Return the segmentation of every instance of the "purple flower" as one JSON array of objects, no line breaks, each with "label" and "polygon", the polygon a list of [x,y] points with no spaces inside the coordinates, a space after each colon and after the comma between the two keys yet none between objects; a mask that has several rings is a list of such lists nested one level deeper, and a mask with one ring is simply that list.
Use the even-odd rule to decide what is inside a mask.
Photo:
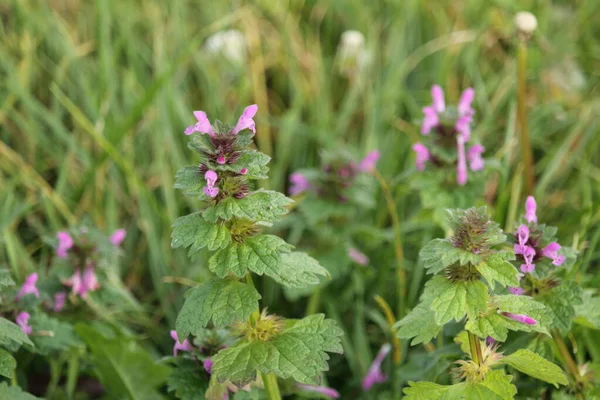
[{"label": "purple flower", "polygon": [[241,131],[245,129],[250,129],[254,133],[256,133],[255,127],[255,123],[253,119],[258,110],[258,106],[255,104],[249,106],[245,108],[237,123],[231,132],[235,135]]},{"label": "purple flower", "polygon": [[489,336],[486,339],[486,344],[487,346],[491,346],[495,344],[496,342],[496,340]]},{"label": "purple flower", "polygon": [[381,369],[381,365],[386,356],[388,355],[391,350],[391,346],[388,342],[382,346],[373,362],[372,363],[366,375],[363,379],[362,383],[362,387],[363,391],[369,391],[374,384],[386,382],[387,376],[382,373]]},{"label": "purple flower", "polygon": [[445,105],[444,94],[443,89],[437,84],[432,87],[431,91],[432,101],[433,101],[432,106],[436,113],[441,113],[445,111]]},{"label": "purple flower", "polygon": [[416,155],[416,162],[415,160],[417,170],[422,171],[425,167],[425,163],[430,160],[430,155],[429,151],[426,146],[420,143],[417,143],[412,146],[413,151],[415,151]]},{"label": "purple flower", "polygon": [[543,248],[541,252],[543,256],[553,259],[552,265],[559,266],[563,264],[565,260],[565,255],[559,255],[558,252],[561,248],[560,244],[556,242],[552,242]]},{"label": "purple flower", "polygon": [[207,183],[207,186],[203,187],[203,192],[208,196],[212,198],[216,197],[217,196],[219,192],[219,188],[215,186],[218,176],[215,171],[211,170],[208,170],[205,174],[205,179]]},{"label": "purple flower", "polygon": [[473,171],[481,171],[484,167],[484,160],[481,156],[485,149],[482,145],[478,144],[474,144],[469,150],[467,154],[468,159],[470,164],[470,169]]},{"label": "purple flower", "polygon": [[377,149],[373,151],[369,152],[365,157],[360,163],[359,166],[359,170],[362,172],[369,172],[374,169],[375,169],[376,165],[376,163],[380,157],[380,153]]},{"label": "purple flower", "polygon": [[524,255],[527,251],[527,244],[529,237],[529,228],[523,224],[518,227],[516,235],[519,243],[514,245],[514,250],[515,254],[519,254]]},{"label": "purple flower", "polygon": [[198,132],[202,134],[208,134],[213,137],[215,133],[209,121],[205,112],[203,111],[194,111],[193,113],[198,122],[195,125],[187,127],[185,131],[185,135],[189,135],[195,132]]},{"label": "purple flower", "polygon": [[422,109],[425,116],[424,117],[421,128],[421,133],[427,136],[434,127],[438,126],[439,122],[439,118],[433,106],[427,106]]},{"label": "purple flower", "polygon": [[533,264],[533,258],[535,257],[536,253],[535,249],[531,247],[527,246],[524,246],[522,255],[526,263],[522,264],[521,264],[520,268],[523,273],[532,273],[535,268],[535,264]]},{"label": "purple flower", "polygon": [[76,269],[74,273],[64,284],[71,287],[74,294],[78,295],[83,298],[87,297],[87,293],[93,291],[97,290],[100,286],[97,280],[93,265],[88,265],[82,275],[80,269]]},{"label": "purple flower", "polygon": [[289,180],[291,184],[289,191],[290,195],[294,196],[310,189],[311,185],[309,181],[303,173],[296,172],[290,175]]},{"label": "purple flower", "polygon": [[177,356],[178,351],[184,351],[188,352],[193,350],[193,346],[189,343],[188,339],[185,339],[181,344],[179,341],[177,333],[175,330],[170,330],[170,334],[172,338],[175,342],[173,349],[173,356]]},{"label": "purple flower", "polygon": [[463,137],[459,135],[457,138],[457,151],[458,155],[457,168],[457,183],[462,186],[466,184],[467,180],[467,168],[465,152],[465,141]]},{"label": "purple flower", "polygon": [[473,88],[466,88],[461,95],[458,106],[458,112],[460,116],[466,115],[471,116],[475,113],[471,106],[475,93]]},{"label": "purple flower", "polygon": [[507,312],[502,312],[502,315],[506,316],[506,317],[518,322],[529,325],[533,325],[537,324],[537,321],[527,315],[523,314],[515,314]]},{"label": "purple flower", "polygon": [[54,296],[54,302],[53,311],[55,312],[59,312],[64,308],[66,300],[66,292],[62,291],[57,293]]},{"label": "purple flower", "polygon": [[22,312],[17,315],[17,316],[15,321],[17,325],[19,325],[21,329],[26,335],[30,335],[32,332],[32,328],[28,323],[28,322],[30,318],[30,314],[26,312]]},{"label": "purple flower", "polygon": [[524,294],[524,289],[520,287],[509,287],[508,289],[511,294],[515,295],[519,295],[519,296]]},{"label": "purple flower", "polygon": [[526,206],[525,204],[526,209],[525,218],[529,223],[537,223],[536,209],[537,207],[535,199],[533,196],[528,196],[526,200]]},{"label": "purple flower", "polygon": [[369,261],[369,258],[363,253],[357,249],[355,248],[350,247],[347,251],[348,256],[355,262],[360,265],[364,266],[368,265]]},{"label": "purple flower", "polygon": [[309,385],[305,384],[297,384],[297,387],[301,389],[302,390],[310,392],[318,393],[327,397],[332,398],[336,398],[334,399],[340,398],[340,394],[334,389],[322,386]]},{"label": "purple flower", "polygon": [[455,129],[463,139],[465,143],[469,141],[471,133],[470,126],[473,118],[469,115],[465,115],[458,118],[455,123]]},{"label": "purple flower", "polygon": [[226,160],[224,156],[223,155],[219,155],[221,156],[218,156],[217,160],[216,160],[218,164],[222,165],[226,163]]},{"label": "purple flower", "polygon": [[29,294],[34,294],[37,298],[41,297],[39,291],[36,285],[38,278],[38,273],[31,273],[26,279],[16,297],[16,300],[20,300],[23,297]]},{"label": "purple flower", "polygon": [[67,231],[61,231],[57,233],[58,242],[59,241],[56,253],[59,258],[66,258],[68,250],[73,247],[74,243],[72,238]]},{"label": "purple flower", "polygon": [[126,236],[126,230],[124,229],[117,229],[110,237],[110,242],[115,246],[119,246],[124,240]]},{"label": "purple flower", "polygon": [[212,368],[213,363],[210,358],[206,358],[208,359],[204,360],[203,365],[204,368],[207,373],[211,374]]},{"label": "purple flower", "polygon": [[248,173],[248,169],[246,168],[242,168],[239,173],[242,175],[246,175]]}]

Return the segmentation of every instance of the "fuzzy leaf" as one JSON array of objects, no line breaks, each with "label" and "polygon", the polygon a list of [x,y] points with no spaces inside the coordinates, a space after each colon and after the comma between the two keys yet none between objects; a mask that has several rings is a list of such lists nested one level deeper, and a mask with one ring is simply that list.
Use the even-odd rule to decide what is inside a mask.
[{"label": "fuzzy leaf", "polygon": [[480,383],[471,383],[463,382],[448,387],[448,390],[438,399],[443,400],[483,399],[488,400],[504,400],[504,397],[498,395],[491,389]]},{"label": "fuzzy leaf", "polygon": [[242,244],[234,243],[230,244],[227,248],[220,250],[211,257],[209,261],[209,269],[217,275],[222,278],[231,273],[239,277],[244,276],[247,271],[250,270],[260,275],[266,274],[270,276],[277,276],[279,267],[281,262],[281,252],[291,252],[292,246],[288,244],[282,239],[273,235],[261,235],[248,238]]},{"label": "fuzzy leaf", "polygon": [[561,384],[566,386],[568,383],[566,376],[560,367],[529,350],[521,349],[512,354],[501,359],[500,363],[506,364],[532,377],[546,382],[552,384],[557,387]]},{"label": "fuzzy leaf", "polygon": [[484,261],[476,265],[476,268],[486,280],[492,289],[494,288],[496,281],[502,286],[519,286],[519,271],[507,260],[514,259],[514,254],[507,252],[496,252],[498,253],[493,253],[486,257]]},{"label": "fuzzy leaf", "polygon": [[278,282],[285,286],[295,288],[303,288],[320,282],[318,275],[329,277],[329,272],[319,264],[319,262],[305,253],[299,252],[292,252],[290,253],[282,253],[279,268],[266,270],[265,273]]},{"label": "fuzzy leaf", "polygon": [[186,247],[192,246],[189,251],[189,255],[194,254],[205,247],[212,251],[227,247],[231,242],[231,235],[228,229],[224,224],[207,222],[199,213],[194,213],[189,215],[177,218],[173,226],[171,248]]},{"label": "fuzzy leaf", "polygon": [[267,179],[267,174],[269,170],[267,166],[271,159],[268,155],[254,150],[242,150],[238,159],[232,164],[219,165],[217,164],[214,166],[216,170],[228,170],[239,174],[241,170],[245,168],[247,170],[245,177],[249,179]]},{"label": "fuzzy leaf", "polygon": [[215,328],[221,328],[235,321],[246,321],[252,312],[258,309],[258,300],[262,297],[252,286],[233,280],[215,278],[189,290],[186,294],[185,302],[176,320],[176,328],[178,336],[181,340],[207,326],[211,320]]},{"label": "fuzzy leaf", "polygon": [[239,386],[243,386],[255,379],[258,371],[265,373],[273,373],[283,379],[291,378],[301,383],[314,384],[318,383],[321,372],[328,370],[328,352],[342,353],[342,348],[339,337],[344,333],[333,320],[328,320],[321,314],[316,314],[297,321],[288,321],[290,325],[270,341],[241,341],[229,348],[222,350],[213,358],[213,373],[220,382],[229,381]]},{"label": "fuzzy leaf", "polygon": [[176,357],[173,361],[177,366],[167,380],[167,387],[169,392],[174,392],[176,397],[181,400],[205,400],[205,393],[208,388],[208,382],[200,377],[206,376],[206,372],[196,361],[180,357]]},{"label": "fuzzy leaf", "polygon": [[228,198],[224,199],[214,206],[206,209],[203,213],[203,217],[208,221],[215,222],[219,219],[229,220],[235,217],[245,219],[252,221],[263,221],[268,222],[275,221],[288,212],[287,206],[294,202],[281,193],[273,191],[259,190],[240,199],[232,198]]},{"label": "fuzzy leaf", "polygon": [[480,337],[491,337],[502,342],[506,341],[508,332],[506,318],[498,314],[494,313],[486,316],[474,319],[469,319],[464,328]]},{"label": "fuzzy leaf", "polygon": [[13,375],[13,373],[16,367],[16,361],[12,355],[6,350],[0,348],[0,375],[10,379]]},{"label": "fuzzy leaf", "polygon": [[20,387],[16,386],[10,386],[5,382],[0,383],[0,399],[15,400],[41,400],[41,399],[23,391]]},{"label": "fuzzy leaf", "polygon": [[434,310],[437,324],[442,325],[453,319],[460,321],[467,313],[471,318],[486,309],[489,297],[486,285],[479,281],[469,282],[453,282],[441,276],[432,278],[439,282],[437,289],[439,292],[432,302],[430,307]]},{"label": "fuzzy leaf", "polygon": [[5,345],[7,346],[15,343],[19,345],[26,344],[33,346],[33,344],[27,335],[23,332],[19,326],[8,320],[4,318],[0,317],[0,345]]},{"label": "fuzzy leaf", "polygon": [[600,297],[592,297],[592,292],[585,292],[582,297],[582,304],[575,306],[576,315],[575,322],[583,326],[590,328],[596,329],[600,329]]},{"label": "fuzzy leaf", "polygon": [[9,270],[4,268],[0,268],[0,288],[3,287],[14,286],[15,284],[14,280],[12,279],[11,274]]},{"label": "fuzzy leaf", "polygon": [[29,324],[34,328],[34,332],[45,331],[47,335],[35,335],[30,338],[34,343],[36,352],[43,355],[48,355],[54,352],[61,352],[77,346],[81,346],[82,342],[74,333],[73,328],[70,324],[48,316],[42,313],[35,313],[30,319]]},{"label": "fuzzy leaf", "polygon": [[406,395],[404,398],[406,400],[439,400],[443,394],[447,392],[450,386],[445,386],[441,385],[431,382],[409,382],[410,387],[405,388],[403,391]]},{"label": "fuzzy leaf", "polygon": [[202,189],[206,184],[205,180],[197,166],[186,166],[177,171],[175,178],[174,188],[183,190],[184,195],[194,197],[200,197],[204,194]]},{"label": "fuzzy leaf", "polygon": [[571,328],[572,322],[576,314],[575,306],[582,304],[582,299],[583,291],[581,287],[574,282],[563,282],[550,290],[535,297],[537,301],[542,302],[545,306],[552,319],[551,327],[557,328],[564,333],[568,332]]},{"label": "fuzzy leaf", "polygon": [[510,384],[510,376],[504,376],[509,379],[507,386],[505,377],[501,377],[495,373],[501,371],[493,371],[486,376],[486,380],[479,383],[470,383],[464,382],[448,386],[441,385],[430,382],[409,382],[410,387],[403,390],[406,395],[405,399],[410,400],[469,400],[473,399],[498,400],[509,400],[513,399],[512,392],[516,393],[516,388]]},{"label": "fuzzy leaf", "polygon": [[513,378],[512,376],[508,375],[502,370],[493,370],[486,375],[484,380],[479,384],[486,387],[499,396],[504,400],[512,400],[517,393],[517,389],[511,382]]},{"label": "fuzzy leaf", "polygon": [[449,222],[455,232],[465,228],[469,233],[470,242],[482,244],[484,248],[489,248],[495,245],[506,242],[506,236],[503,232],[498,223],[492,221],[486,207],[478,207],[480,208],[454,209],[447,210],[448,214]]},{"label": "fuzzy leaf", "polygon": [[454,247],[450,241],[446,239],[434,239],[427,244],[419,253],[421,259],[424,263],[424,267],[428,270],[428,273],[433,274],[440,272],[445,268],[457,262],[463,265],[470,263],[475,265],[481,262],[481,256],[465,251],[459,248]]}]

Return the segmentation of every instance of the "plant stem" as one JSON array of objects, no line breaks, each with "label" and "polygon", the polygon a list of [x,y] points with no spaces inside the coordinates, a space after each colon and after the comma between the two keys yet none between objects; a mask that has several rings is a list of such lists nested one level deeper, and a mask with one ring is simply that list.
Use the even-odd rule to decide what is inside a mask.
[{"label": "plant stem", "polygon": [[265,391],[267,395],[268,400],[281,400],[281,396],[276,377],[274,374],[267,374],[261,373]]},{"label": "plant stem", "polygon": [[397,280],[398,292],[397,290],[398,301],[397,314],[398,318],[402,318],[405,314],[405,300],[407,295],[406,272],[404,266],[404,258],[403,251],[400,228],[400,224],[395,202],[389,187],[385,180],[377,170],[373,169],[372,171],[379,183],[381,187],[391,219],[394,235],[394,247],[397,266]]},{"label": "plant stem", "polygon": [[393,351],[392,357],[395,365],[397,365],[401,362],[402,356],[402,350],[400,344],[400,339],[396,335],[393,326],[395,323],[396,319],[388,303],[379,295],[375,295],[374,298],[377,303],[383,312],[385,316],[389,326],[392,341]]},{"label": "plant stem", "polygon": [[518,106],[518,122],[520,133],[520,144],[524,168],[523,170],[525,186],[525,195],[533,195],[534,180],[533,169],[533,155],[528,133],[528,126],[526,104],[526,76],[527,54],[527,46],[526,41],[520,39],[518,48],[517,61],[518,89],[517,96]]},{"label": "plant stem", "polygon": [[468,332],[469,343],[471,352],[472,359],[474,360],[477,365],[481,365],[483,359],[481,351],[481,344],[479,338],[474,334],[470,332]]},{"label": "plant stem", "polygon": [[579,370],[568,349],[559,331],[555,329],[551,331],[554,342],[555,342],[563,360],[567,367],[575,382],[579,381]]},{"label": "plant stem", "polygon": [[321,288],[317,287],[314,291],[309,298],[306,311],[305,314],[307,316],[317,313],[320,305],[321,293]]}]

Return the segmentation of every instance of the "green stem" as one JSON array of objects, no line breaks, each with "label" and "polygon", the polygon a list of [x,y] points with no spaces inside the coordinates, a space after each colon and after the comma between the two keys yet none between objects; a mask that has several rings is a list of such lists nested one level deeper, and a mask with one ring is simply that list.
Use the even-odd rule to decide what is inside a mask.
[{"label": "green stem", "polygon": [[518,88],[517,96],[518,106],[518,120],[520,135],[520,145],[524,167],[523,171],[526,193],[526,195],[533,195],[534,180],[533,169],[533,155],[528,133],[528,126],[526,104],[526,77],[527,55],[527,45],[525,41],[521,40],[518,47],[517,62]]},{"label": "green stem", "polygon": [[317,313],[320,305],[321,293],[321,288],[317,287],[311,295],[308,301],[307,308],[305,314],[307,316]]},{"label": "green stem", "polygon": [[276,377],[274,374],[267,374],[261,373],[265,391],[267,395],[268,400],[281,400],[281,396]]},{"label": "green stem", "polygon": [[477,365],[481,365],[483,359],[481,351],[481,346],[479,338],[474,334],[470,332],[468,332],[469,343],[471,352],[471,355],[473,360]]},{"label": "green stem", "polygon": [[578,382],[579,378],[579,370],[566,345],[559,331],[555,329],[551,331],[554,342],[555,342],[563,360],[563,363],[566,364],[567,368],[575,382]]},{"label": "green stem", "polygon": [[68,362],[67,377],[66,389],[67,393],[67,397],[69,400],[73,399],[77,384],[78,380],[79,372],[79,355],[75,352],[71,357]]}]

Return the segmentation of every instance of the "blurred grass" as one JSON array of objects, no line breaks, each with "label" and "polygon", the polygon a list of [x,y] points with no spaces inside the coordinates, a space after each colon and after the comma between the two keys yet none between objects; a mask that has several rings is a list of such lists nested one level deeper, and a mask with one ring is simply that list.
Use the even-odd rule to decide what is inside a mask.
[{"label": "blurred grass", "polygon": [[[170,250],[170,227],[175,218],[197,207],[195,202],[172,190],[174,171],[195,161],[182,130],[193,122],[192,110],[204,109],[210,117],[234,122],[245,105],[258,103],[258,145],[273,156],[270,187],[283,191],[289,171],[318,163],[318,149],[351,142],[361,154],[376,147],[383,151],[378,169],[386,179],[398,182],[396,191],[409,271],[409,305],[414,304],[423,280],[422,268],[415,269],[418,249],[432,233],[431,226],[413,218],[419,209],[415,195],[409,195],[402,177],[414,162],[410,147],[417,138],[421,107],[429,102],[429,87],[436,82],[445,87],[448,98],[455,100],[466,86],[476,87],[477,124],[474,133],[500,165],[497,178],[488,184],[496,219],[506,224],[512,222],[522,206],[517,138],[515,134],[515,71],[512,19],[515,12],[526,8],[538,15],[540,27],[529,49],[528,97],[540,219],[559,225],[560,240],[587,248],[580,262],[580,271],[597,270],[600,253],[600,137],[597,115],[600,111],[600,1],[548,2],[509,0],[424,1],[298,0],[282,2],[265,0],[228,2],[177,0],[158,2],[107,0],[88,1],[76,0],[8,0],[0,4],[0,228],[2,232],[1,258],[19,278],[46,262],[51,251],[41,239],[86,216],[107,232],[123,226],[128,232],[121,268],[126,284],[143,303],[154,305],[152,317],[172,327],[183,289],[164,277],[197,278],[202,272],[202,262],[191,263],[184,252]],[[349,28],[363,31],[374,62],[359,82],[348,81],[336,72],[335,55],[340,34]],[[241,67],[207,57],[202,45],[208,35],[230,27],[245,33],[249,48],[248,62]],[[370,297],[357,302],[357,325],[376,307]],[[357,328],[347,339],[347,347],[366,344],[366,330]],[[353,372],[366,368],[368,350],[361,349],[356,360],[348,356]],[[393,257],[381,268],[381,282],[393,281]],[[384,198],[379,198],[380,210],[373,220],[387,225]],[[165,332],[153,332],[160,339]]]}]

